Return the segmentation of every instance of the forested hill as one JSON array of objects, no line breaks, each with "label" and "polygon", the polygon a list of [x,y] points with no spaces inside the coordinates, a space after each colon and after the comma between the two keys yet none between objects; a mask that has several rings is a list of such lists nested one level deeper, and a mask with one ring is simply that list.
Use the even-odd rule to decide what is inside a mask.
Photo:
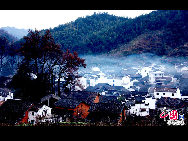
[{"label": "forested hill", "polygon": [[134,19],[128,18],[119,17],[105,13],[93,14],[92,16],[88,16],[84,18],[79,18],[74,21],[57,27],[50,30],[55,39],[56,42],[61,44],[64,49],[69,49],[73,51],[76,51],[80,54],[107,54],[115,56],[121,56],[146,52],[150,52],[159,55],[176,55],[180,56],[187,55],[188,35],[188,11],[184,10],[161,10],[157,11],[153,11],[150,14],[142,15]]},{"label": "forested hill", "polygon": [[117,39],[118,35],[118,33],[116,33],[116,28],[117,28],[122,24],[123,24],[128,20],[127,18],[119,17],[107,14],[108,13],[103,13],[97,14],[95,13],[91,16],[87,16],[84,18],[79,18],[73,22],[68,23],[57,27],[50,30],[55,39],[55,41],[61,44],[64,49],[69,49],[73,51],[77,51],[80,54],[87,53],[85,54],[92,53],[101,53],[112,50],[113,48],[113,42]]}]

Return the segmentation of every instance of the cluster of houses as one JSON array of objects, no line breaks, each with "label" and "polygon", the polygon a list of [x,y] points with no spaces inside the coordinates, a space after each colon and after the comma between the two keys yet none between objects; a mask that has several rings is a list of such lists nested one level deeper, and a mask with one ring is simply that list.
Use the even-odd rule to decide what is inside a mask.
[{"label": "cluster of houses", "polygon": [[[129,108],[125,111],[127,115],[146,116],[150,115],[150,111],[155,110],[162,109],[158,107],[157,103],[162,99],[175,99],[175,101],[181,101],[181,103],[184,103],[184,107],[186,110],[188,96],[181,94],[180,87],[180,78],[174,75],[170,74],[165,74],[164,70],[163,66],[158,66],[158,70],[156,66],[148,66],[137,70],[136,75],[127,75],[122,77],[116,78],[112,78],[106,77],[104,73],[102,73],[98,67],[93,70],[96,73],[90,77],[82,77],[81,79],[85,88],[89,91],[98,92],[102,95],[109,96],[116,96],[121,98],[121,102],[125,104]],[[188,74],[188,67],[182,64],[182,67],[175,65],[175,71],[180,77],[185,79]],[[170,105],[165,105],[168,107]]]},{"label": "cluster of houses", "polygon": [[96,92],[75,91],[67,95],[63,95],[60,97],[53,94],[43,97],[39,103],[33,103],[29,101],[25,100],[17,99],[9,99],[3,103],[0,107],[0,124],[10,124],[14,125],[23,124],[32,124],[34,125],[44,123],[51,123],[57,124],[65,122],[80,121],[92,123],[105,122],[117,124],[121,124],[126,118],[125,113],[127,108],[121,102],[117,100],[117,97],[113,96],[103,96]]},{"label": "cluster of houses", "polygon": [[[157,110],[162,111],[164,107],[168,110],[173,109],[180,110],[183,112],[187,112],[188,96],[182,95],[179,83],[180,79],[170,74],[165,74],[160,67],[160,69],[153,69],[153,66],[149,66],[140,69],[133,75],[128,74],[121,77],[110,77],[101,72],[99,68],[95,67],[92,71],[92,74],[83,76],[79,80],[84,89],[82,90],[78,88],[66,95],[63,93],[59,96],[53,94],[43,97],[39,103],[32,103],[32,102],[20,99],[14,99],[13,94],[11,91],[5,88],[0,88],[0,123],[19,124],[24,123],[28,124],[49,123],[59,123],[76,121],[80,121],[94,123],[101,122],[114,123],[120,125],[126,121],[127,116],[139,116],[143,117],[150,116]],[[180,69],[176,66],[178,72],[184,79],[188,74],[188,70],[185,66]]]}]

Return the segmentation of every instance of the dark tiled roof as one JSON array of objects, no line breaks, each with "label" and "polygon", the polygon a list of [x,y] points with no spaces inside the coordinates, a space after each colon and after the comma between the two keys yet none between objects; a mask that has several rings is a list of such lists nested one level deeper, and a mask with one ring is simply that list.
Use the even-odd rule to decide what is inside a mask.
[{"label": "dark tiled roof", "polygon": [[172,81],[172,78],[170,77],[155,77],[155,81]]},{"label": "dark tiled roof", "polygon": [[121,104],[109,103],[95,103],[91,104],[89,111],[90,112],[96,112],[107,113],[105,114],[109,113],[116,114],[120,114],[122,110],[123,106]]},{"label": "dark tiled roof", "polygon": [[186,106],[187,104],[182,100],[181,99],[167,98],[161,97],[163,98],[158,99],[156,103],[156,104],[158,108],[163,107],[178,108],[182,108]]},{"label": "dark tiled roof", "polygon": [[25,112],[29,109],[32,103],[28,101],[18,100],[8,100],[1,105],[3,106],[0,106],[0,123],[7,123],[14,124],[19,121],[21,121],[21,120],[24,116]]},{"label": "dark tiled roof", "polygon": [[79,102],[77,100],[73,99],[65,98],[67,99],[62,99],[56,102],[55,101],[55,106],[63,108],[72,109],[76,108],[79,104]]},{"label": "dark tiled roof", "polygon": [[110,91],[123,91],[127,92],[129,90],[127,90],[122,86],[112,86],[106,83],[98,83],[98,84],[94,86],[90,86],[85,90],[95,92]]},{"label": "dark tiled roof", "polygon": [[154,91],[159,92],[171,92],[176,93],[177,89],[175,88],[168,88],[164,87],[166,88],[155,88]]},{"label": "dark tiled roof", "polygon": [[89,111],[92,112],[102,112],[113,113],[117,113],[121,112],[121,111],[123,107],[123,106],[120,101],[117,100],[117,97],[113,96],[100,96],[99,99],[99,103],[93,103],[91,104],[90,109]]},{"label": "dark tiled roof", "polygon": [[74,91],[76,92],[72,92],[66,97],[74,100],[77,100],[80,104],[80,102],[84,102],[88,104],[94,103],[93,102],[95,99],[97,95],[100,95],[96,92],[92,92],[82,91]]},{"label": "dark tiled roof", "polygon": [[106,91],[112,88],[113,87],[106,83],[98,83],[98,84],[94,86],[90,86],[86,88],[87,91],[98,92]]},{"label": "dark tiled roof", "polygon": [[65,98],[65,96],[60,99],[59,101],[55,102],[55,106],[56,106],[64,108],[68,108],[73,109],[77,107],[75,106],[78,106],[81,102],[85,102],[85,103],[90,105],[91,104],[93,103],[95,99],[98,94],[98,93],[93,92],[79,91],[74,91],[76,92],[72,92],[67,96]]},{"label": "dark tiled roof", "polygon": [[143,100],[146,98],[142,96],[135,96],[134,99],[135,97],[135,102],[138,103],[142,103],[142,99]]},{"label": "dark tiled roof", "polygon": [[114,103],[120,104],[120,102],[118,101],[116,96],[100,96],[99,99],[100,103],[111,103],[109,104]]},{"label": "dark tiled roof", "polygon": [[123,110],[124,106],[120,104],[110,103],[102,103],[98,102],[100,103],[93,103],[90,107],[89,112],[89,116],[88,114],[87,119],[91,121],[92,122],[98,122],[102,121],[105,122],[109,122],[113,123],[113,122],[117,123],[120,118],[120,114]]}]

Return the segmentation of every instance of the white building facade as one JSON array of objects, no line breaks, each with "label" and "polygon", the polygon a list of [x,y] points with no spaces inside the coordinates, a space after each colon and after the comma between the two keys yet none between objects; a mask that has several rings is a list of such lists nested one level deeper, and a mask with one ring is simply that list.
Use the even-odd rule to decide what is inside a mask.
[{"label": "white building facade", "polygon": [[149,115],[149,107],[145,105],[147,104],[144,103],[138,103],[140,104],[136,104],[132,106],[131,106],[130,110],[129,110],[131,115],[141,116],[145,116]]},{"label": "white building facade", "polygon": [[52,115],[51,113],[51,109],[53,109],[45,105],[44,105],[36,111],[32,110],[28,111],[28,122],[34,124],[36,124],[38,122],[45,122],[49,120],[50,122],[51,120]]},{"label": "white building facade", "polygon": [[162,97],[176,98],[181,99],[180,89],[178,88],[155,88],[154,91],[154,97],[158,99],[160,99]]},{"label": "white building facade", "polygon": [[149,82],[152,84],[154,84],[157,77],[164,77],[164,72],[158,71],[154,72],[149,73]]}]

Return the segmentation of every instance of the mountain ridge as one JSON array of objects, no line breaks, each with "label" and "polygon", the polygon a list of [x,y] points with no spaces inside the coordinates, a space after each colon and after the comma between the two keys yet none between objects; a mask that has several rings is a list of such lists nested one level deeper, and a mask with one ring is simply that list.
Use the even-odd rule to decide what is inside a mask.
[{"label": "mountain ridge", "polygon": [[1,27],[0,29],[2,29],[9,33],[10,34],[16,37],[17,39],[18,37],[18,40],[22,38],[28,34],[28,29],[19,29],[15,27],[11,27],[7,26],[8,27]]},{"label": "mountain ridge", "polygon": [[[110,15],[107,13],[94,13],[93,15],[84,17],[85,18],[79,18],[74,21],[64,24],[58,26],[52,29],[49,29],[56,43],[58,43],[62,46],[62,50],[70,49],[69,50],[78,52],[78,54],[83,55],[93,54],[97,55],[120,56],[126,56],[131,54],[148,53],[152,53],[161,56],[161,55],[170,56],[187,56],[188,54],[186,46],[188,42],[188,10],[158,10],[152,12],[148,14],[141,15],[135,18],[127,18]],[[42,35],[46,30],[41,30]]]}]

